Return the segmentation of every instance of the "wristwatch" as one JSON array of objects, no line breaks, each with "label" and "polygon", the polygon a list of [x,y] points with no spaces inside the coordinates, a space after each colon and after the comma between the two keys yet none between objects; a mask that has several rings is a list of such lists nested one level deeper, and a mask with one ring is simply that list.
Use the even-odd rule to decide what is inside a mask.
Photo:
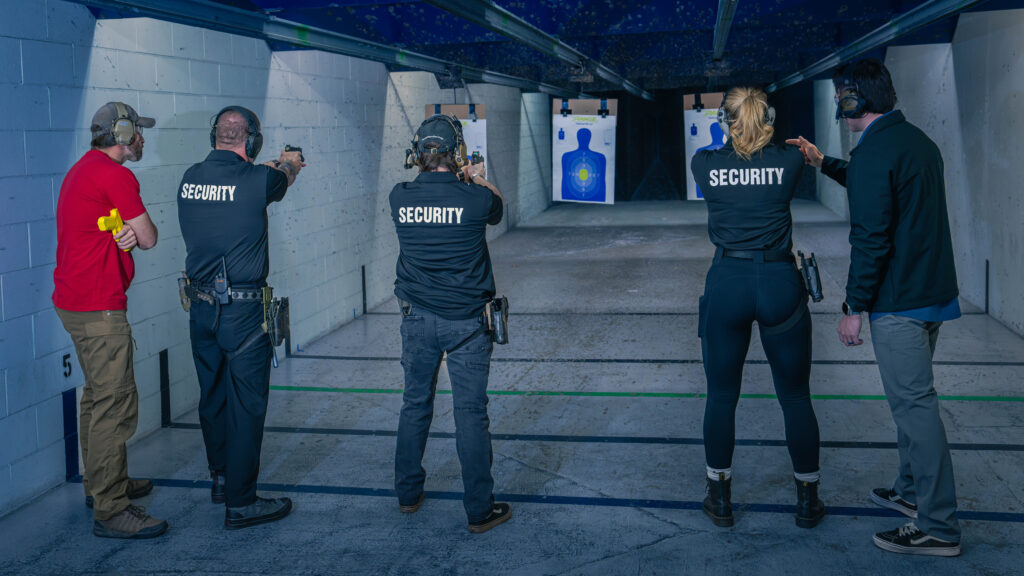
[{"label": "wristwatch", "polygon": [[842,304],[842,310],[843,314],[848,316],[859,315],[859,312],[854,312],[845,300]]}]

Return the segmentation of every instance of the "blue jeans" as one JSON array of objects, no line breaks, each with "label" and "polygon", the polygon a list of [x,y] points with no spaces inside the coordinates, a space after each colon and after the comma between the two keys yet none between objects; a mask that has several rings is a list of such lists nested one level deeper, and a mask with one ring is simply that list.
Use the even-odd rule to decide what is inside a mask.
[{"label": "blue jeans", "polygon": [[438,372],[443,353],[447,352],[446,362],[452,387],[456,430],[456,446],[461,466],[464,489],[464,507],[470,523],[483,520],[490,514],[493,503],[493,479],[490,471],[492,456],[486,393],[492,344],[490,336],[482,327],[483,317],[465,320],[447,320],[417,306],[404,305],[401,325],[402,345],[402,364],[404,368],[405,386],[397,436],[395,467],[395,488],[400,505],[414,505],[423,491],[426,473],[421,464],[432,419]]}]

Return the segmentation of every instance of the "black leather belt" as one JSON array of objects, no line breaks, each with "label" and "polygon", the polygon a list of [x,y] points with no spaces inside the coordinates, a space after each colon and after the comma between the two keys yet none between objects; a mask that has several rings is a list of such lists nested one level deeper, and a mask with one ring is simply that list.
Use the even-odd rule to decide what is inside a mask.
[{"label": "black leather belt", "polygon": [[721,250],[722,257],[745,260],[759,260],[763,258],[763,262],[776,262],[795,261],[792,252],[779,250],[726,250]]}]

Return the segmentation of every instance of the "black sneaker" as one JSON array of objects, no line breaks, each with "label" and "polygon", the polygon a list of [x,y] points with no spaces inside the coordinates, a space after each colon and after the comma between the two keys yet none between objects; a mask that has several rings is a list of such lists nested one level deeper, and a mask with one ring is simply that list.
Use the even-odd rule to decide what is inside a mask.
[{"label": "black sneaker", "polygon": [[476,522],[469,522],[468,527],[469,531],[473,533],[482,533],[486,532],[492,528],[505,522],[512,516],[511,506],[507,503],[493,503],[491,512],[488,517],[483,520]]},{"label": "black sneaker", "polygon": [[898,553],[918,555],[940,556],[951,557],[960,555],[961,551],[960,543],[945,541],[928,535],[918,529],[914,523],[910,522],[899,528],[891,531],[877,533],[873,539],[875,545],[884,550]]},{"label": "black sneaker", "polygon": [[223,474],[215,471],[211,471],[211,478],[212,482],[211,489],[211,501],[216,504],[221,504],[225,503],[225,478]]},{"label": "black sneaker", "polygon": [[275,521],[286,517],[292,511],[292,501],[288,498],[267,498],[257,497],[256,501],[247,506],[226,508],[224,525],[226,529],[239,529]]},{"label": "black sneaker", "polygon": [[877,488],[872,491],[870,496],[872,501],[876,504],[884,508],[894,510],[910,518],[917,519],[917,506],[903,499],[894,490],[883,488]]},{"label": "black sneaker", "polygon": [[[153,484],[151,480],[145,479],[139,480],[133,479],[129,479],[128,484],[127,496],[132,500],[140,499],[151,493],[153,488]],[[94,496],[88,495],[85,499],[86,506],[91,509],[94,505]]]},{"label": "black sneaker", "polygon": [[421,492],[421,493],[418,499],[414,504],[410,505],[399,505],[400,512],[404,514],[411,514],[417,512],[421,506],[425,498],[425,493]]}]

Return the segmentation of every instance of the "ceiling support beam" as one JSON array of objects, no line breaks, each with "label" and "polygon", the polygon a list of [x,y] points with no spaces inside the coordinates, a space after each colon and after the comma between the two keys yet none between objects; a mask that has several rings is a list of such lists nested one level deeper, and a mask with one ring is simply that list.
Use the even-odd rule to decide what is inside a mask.
[{"label": "ceiling support beam", "polygon": [[816,76],[842,63],[853,59],[874,49],[884,46],[899,37],[925,26],[980,4],[986,0],[931,0],[895,18],[887,23],[807,67],[768,86],[765,90],[770,93]]},{"label": "ceiling support beam", "polygon": [[482,82],[513,87],[528,91],[541,92],[560,97],[579,97],[579,91],[474,67],[466,66],[410,51],[373,42],[323,29],[304,25],[265,14],[240,9],[203,0],[69,0],[90,7],[112,10],[138,17],[147,17],[302,47],[431,72],[441,75],[452,75],[469,81]]},{"label": "ceiling support beam", "polygon": [[[576,50],[576,49],[488,0],[425,0],[425,2],[488,29],[513,39],[543,53],[559,59],[575,67],[590,69],[594,74],[636,96],[653,101],[653,95],[623,77],[608,67]],[[734,3],[738,0],[728,0]]]},{"label": "ceiling support beam", "polygon": [[714,30],[714,40],[712,60],[717,61],[722,59],[727,39],[739,0],[719,0],[716,24]]}]

